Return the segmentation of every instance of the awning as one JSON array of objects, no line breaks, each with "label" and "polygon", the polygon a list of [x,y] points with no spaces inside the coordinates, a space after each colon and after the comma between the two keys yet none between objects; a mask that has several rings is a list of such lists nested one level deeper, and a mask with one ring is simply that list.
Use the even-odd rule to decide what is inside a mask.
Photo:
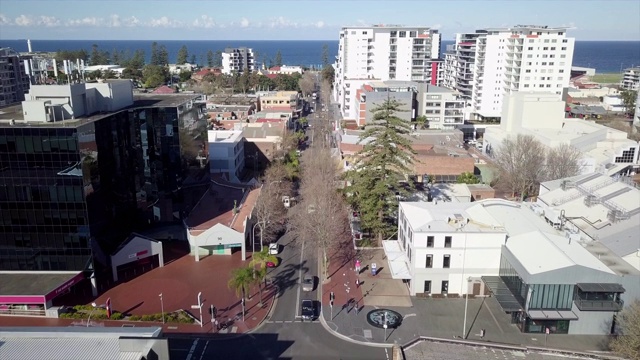
[{"label": "awning", "polygon": [[575,285],[582,291],[587,292],[613,293],[624,293],[625,289],[620,284],[612,283],[579,283]]},{"label": "awning", "polygon": [[504,282],[501,277],[497,276],[482,276],[481,278],[494,295],[494,296],[502,308],[505,312],[509,312],[522,311],[523,307],[518,301],[514,295]]},{"label": "awning", "polygon": [[382,240],[384,252],[387,258],[391,274],[393,279],[412,279],[410,268],[410,262],[405,252],[401,249],[397,240]]},{"label": "awning", "polygon": [[551,310],[529,310],[528,315],[531,319],[536,320],[577,320],[578,316],[574,312],[570,310],[561,311]]}]

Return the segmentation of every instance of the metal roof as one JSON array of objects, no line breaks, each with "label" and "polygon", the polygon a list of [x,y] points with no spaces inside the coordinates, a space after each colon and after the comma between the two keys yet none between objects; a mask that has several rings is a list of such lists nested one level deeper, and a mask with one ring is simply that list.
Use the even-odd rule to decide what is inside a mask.
[{"label": "metal roof", "polygon": [[620,284],[612,283],[579,283],[575,285],[584,292],[604,292],[623,293],[626,291]]},{"label": "metal roof", "polygon": [[0,295],[45,295],[76,276],[81,272],[79,270],[74,272],[64,272],[20,273],[0,273]]},{"label": "metal roof", "polygon": [[500,276],[482,276],[481,278],[483,281],[489,288],[494,295],[499,304],[505,312],[510,312],[521,311],[523,307],[511,291],[504,282]]},{"label": "metal roof", "polygon": [[[157,327],[123,328],[75,327],[1,327],[0,332],[0,360],[20,360],[27,359],[50,360],[139,360],[144,358],[149,350],[144,347],[149,344],[143,341],[138,351],[122,351],[120,342],[122,337],[142,339],[152,341],[156,341],[161,334],[161,328]],[[134,350],[131,346],[126,350]]]}]

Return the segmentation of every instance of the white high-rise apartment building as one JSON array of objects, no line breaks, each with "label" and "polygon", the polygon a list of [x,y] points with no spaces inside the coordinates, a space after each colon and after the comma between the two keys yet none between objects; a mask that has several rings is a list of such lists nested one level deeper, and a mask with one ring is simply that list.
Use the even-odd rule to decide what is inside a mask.
[{"label": "white high-rise apartment building", "polygon": [[575,39],[566,37],[566,28],[528,25],[519,25],[511,28],[493,28],[480,30],[469,34],[457,34],[456,43],[445,56],[445,86],[458,90],[469,103],[469,110],[474,119],[500,118],[503,95],[518,91],[548,92],[560,94],[569,84]]},{"label": "white high-rise apartment building", "polygon": [[335,66],[334,98],[339,104],[344,119],[356,119],[358,114],[356,107],[356,91],[365,83],[372,80],[379,80],[428,81],[436,86],[439,62],[435,61],[439,56],[441,40],[440,34],[435,30],[423,26],[409,27],[394,25],[375,25],[371,27],[344,27],[340,32],[339,49]]},{"label": "white high-rise apartment building", "polygon": [[255,71],[255,62],[253,50],[251,48],[242,47],[238,48],[226,48],[222,54],[222,74],[242,73],[245,69],[251,72]]}]

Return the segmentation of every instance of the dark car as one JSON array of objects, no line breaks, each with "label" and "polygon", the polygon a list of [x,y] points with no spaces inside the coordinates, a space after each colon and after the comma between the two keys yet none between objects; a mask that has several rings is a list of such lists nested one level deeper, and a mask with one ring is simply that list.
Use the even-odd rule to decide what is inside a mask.
[{"label": "dark car", "polygon": [[312,300],[305,299],[301,301],[301,315],[302,321],[313,321],[315,318],[314,304]]}]

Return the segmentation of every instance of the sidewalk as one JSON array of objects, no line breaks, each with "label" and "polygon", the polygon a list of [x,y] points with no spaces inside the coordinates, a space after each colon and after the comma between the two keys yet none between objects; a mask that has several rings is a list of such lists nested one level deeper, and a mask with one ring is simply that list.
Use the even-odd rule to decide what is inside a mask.
[{"label": "sidewalk", "polygon": [[[395,344],[404,345],[422,336],[450,340],[456,339],[462,340],[465,311],[465,298],[440,299],[411,297],[411,306],[395,306],[363,305],[363,301],[359,301],[359,311],[355,311],[353,306],[342,308],[351,298],[358,300],[363,298],[362,290],[367,291],[366,280],[364,286],[354,290],[356,273],[352,263],[341,265],[331,263],[335,266],[330,273],[335,273],[329,282],[322,285],[322,314],[324,322],[331,331],[351,340],[372,345]],[[506,344],[525,347],[535,347],[567,350],[581,352],[601,352],[606,351],[607,336],[550,334],[545,338],[545,334],[536,334],[522,333],[511,321],[511,316],[503,311],[493,297],[468,299],[466,319],[466,340],[476,343],[497,344]],[[384,329],[371,326],[366,319],[367,313],[380,308],[393,310],[403,315],[403,323],[396,329],[387,329],[386,338]],[[335,294],[336,299],[332,318],[329,303],[329,294],[332,290]],[[480,337],[481,329],[486,329],[484,338]],[[399,296],[399,304],[405,301]],[[394,280],[401,284],[402,280]],[[353,284],[347,287],[346,283]]]}]

